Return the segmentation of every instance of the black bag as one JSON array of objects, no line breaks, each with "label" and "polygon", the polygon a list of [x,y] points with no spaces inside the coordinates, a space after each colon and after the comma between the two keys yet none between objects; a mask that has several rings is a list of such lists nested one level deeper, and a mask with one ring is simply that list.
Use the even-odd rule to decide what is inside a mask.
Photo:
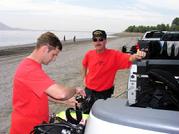
[{"label": "black bag", "polygon": [[[31,134],[82,134],[84,133],[84,129],[85,127],[81,124],[78,123],[81,121],[82,117],[82,113],[72,108],[70,108],[66,110],[67,121],[61,118],[54,115],[52,118],[51,116],[50,123],[45,123],[45,122],[39,125],[35,126],[33,132],[32,130]],[[74,119],[70,114],[71,111],[76,111],[76,115],[77,119]]]}]

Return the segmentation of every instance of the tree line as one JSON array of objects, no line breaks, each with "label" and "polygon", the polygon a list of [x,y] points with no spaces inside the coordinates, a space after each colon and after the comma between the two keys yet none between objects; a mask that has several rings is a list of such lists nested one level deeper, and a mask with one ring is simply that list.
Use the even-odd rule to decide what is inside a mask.
[{"label": "tree line", "polygon": [[159,24],[156,26],[144,26],[142,25],[138,26],[132,25],[134,26],[130,26],[124,31],[127,32],[140,32],[144,33],[144,32],[152,30],[167,31],[179,31],[179,18],[177,17],[172,21],[171,25],[167,24]]}]

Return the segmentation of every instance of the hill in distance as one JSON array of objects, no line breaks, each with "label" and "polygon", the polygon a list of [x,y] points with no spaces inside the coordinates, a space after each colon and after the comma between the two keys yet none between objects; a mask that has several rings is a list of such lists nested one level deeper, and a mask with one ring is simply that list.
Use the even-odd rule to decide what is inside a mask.
[{"label": "hill in distance", "polygon": [[0,22],[0,30],[25,30],[27,29],[15,28],[11,27],[5,24]]}]

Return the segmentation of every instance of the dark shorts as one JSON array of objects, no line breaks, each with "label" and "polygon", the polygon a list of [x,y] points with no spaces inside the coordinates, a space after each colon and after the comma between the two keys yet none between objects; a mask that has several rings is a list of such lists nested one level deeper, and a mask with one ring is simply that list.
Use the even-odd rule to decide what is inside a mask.
[{"label": "dark shorts", "polygon": [[88,114],[89,114],[91,108],[95,102],[96,100],[101,99],[105,99],[110,98],[114,91],[114,86],[104,91],[98,92],[93,90],[86,87],[85,86],[85,91],[87,96],[87,100],[85,104],[82,104],[83,113]]},{"label": "dark shorts", "polygon": [[93,96],[96,100],[99,99],[106,99],[111,97],[114,91],[114,86],[112,86],[112,87],[104,91],[98,92],[93,90],[86,87],[85,86],[85,91],[87,96]]}]

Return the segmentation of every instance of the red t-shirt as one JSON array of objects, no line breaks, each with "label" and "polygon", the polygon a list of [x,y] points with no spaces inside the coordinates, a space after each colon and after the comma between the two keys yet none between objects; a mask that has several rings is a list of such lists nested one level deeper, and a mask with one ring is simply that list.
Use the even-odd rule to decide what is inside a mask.
[{"label": "red t-shirt", "polygon": [[31,59],[27,58],[25,58],[19,65],[17,69],[14,77],[13,86],[13,109],[11,117],[11,125],[10,134],[29,134],[31,130],[32,131],[33,127],[43,122],[44,121],[48,121],[49,114],[48,105],[48,97],[46,93],[44,91],[53,84],[54,84],[54,81],[50,78],[48,76],[42,69],[42,65],[37,62]]},{"label": "red t-shirt", "polygon": [[115,73],[116,75],[117,70],[122,69],[128,68],[131,66],[131,62],[129,60],[130,55],[128,54],[123,53],[119,51],[110,49],[106,49],[103,53],[96,53],[96,50],[91,50],[87,52],[82,62],[83,65],[86,69],[87,67],[87,73],[85,78],[85,82],[86,86],[87,87],[96,91],[103,91],[112,87],[114,83]]}]

